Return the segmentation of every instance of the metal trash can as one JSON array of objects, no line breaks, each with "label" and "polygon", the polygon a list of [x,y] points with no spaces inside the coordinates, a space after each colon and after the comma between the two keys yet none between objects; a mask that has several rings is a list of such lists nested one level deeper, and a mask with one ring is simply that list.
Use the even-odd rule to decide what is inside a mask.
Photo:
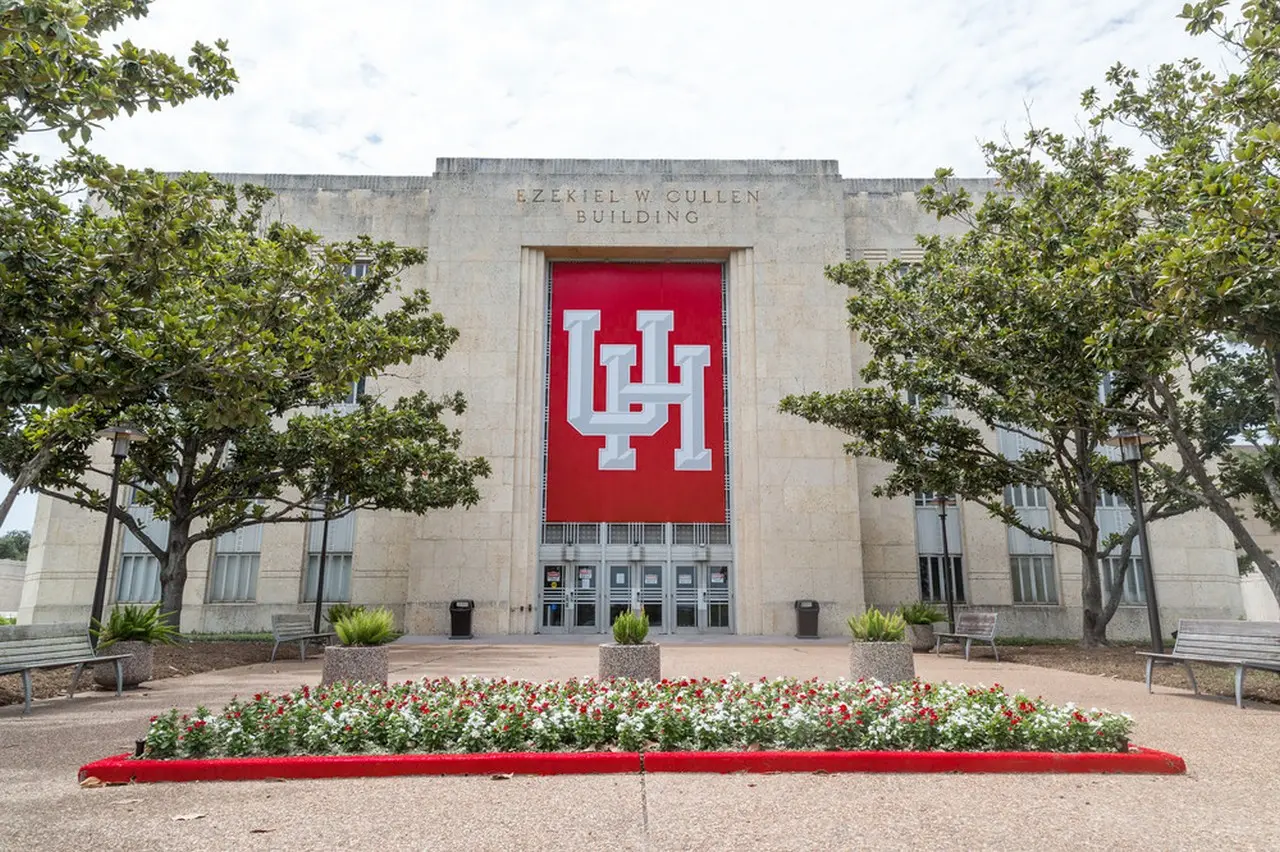
[{"label": "metal trash can", "polygon": [[794,604],[796,612],[797,622],[796,639],[819,639],[818,631],[819,603],[815,600],[796,600]]},{"label": "metal trash can", "polygon": [[450,639],[472,639],[472,614],[474,610],[474,601],[469,599],[459,599],[450,602]]}]

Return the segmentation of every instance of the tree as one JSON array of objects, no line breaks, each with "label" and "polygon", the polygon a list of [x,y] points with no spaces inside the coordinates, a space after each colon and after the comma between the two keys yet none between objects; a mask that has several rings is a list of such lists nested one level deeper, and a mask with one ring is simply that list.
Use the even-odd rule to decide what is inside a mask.
[{"label": "tree", "polygon": [[1097,258],[1097,284],[1119,308],[1111,320],[1101,323],[1094,342],[1098,363],[1121,365],[1134,358],[1162,367],[1135,374],[1142,389],[1137,401],[1148,426],[1168,433],[1191,477],[1195,494],[1225,525],[1280,599],[1280,567],[1249,531],[1241,516],[1242,503],[1280,530],[1280,259],[1280,4],[1272,0],[1247,0],[1229,23],[1220,0],[1185,5],[1182,14],[1192,35],[1209,35],[1234,57],[1235,72],[1215,75],[1194,59],[1163,66],[1144,78],[1136,71],[1119,64],[1108,73],[1109,97],[1092,90],[1083,99],[1095,126],[1119,124],[1137,131],[1153,152],[1140,169],[1133,170],[1110,196],[1099,221],[1140,220],[1141,229]]},{"label": "tree", "polygon": [[[430,305],[426,291],[399,292],[398,274],[426,259],[422,251],[365,239],[329,244],[310,231],[263,219],[263,207],[271,195],[261,188],[224,186],[206,176],[152,177],[163,197],[188,198],[185,187],[217,188],[221,203],[174,210],[164,205],[115,204],[135,201],[133,192],[102,194],[103,203],[118,217],[134,218],[129,230],[153,229],[174,235],[167,252],[147,263],[156,300],[148,330],[151,356],[171,377],[144,402],[123,407],[119,413],[149,434],[123,464],[123,479],[135,483],[136,501],[169,522],[167,540],[154,541],[136,519],[83,480],[82,471],[108,475],[91,457],[92,433],[64,429],[76,439],[58,444],[38,481],[41,493],[96,511],[111,511],[159,561],[162,610],[180,617],[190,547],[249,524],[300,523],[362,509],[391,509],[419,513],[438,508],[473,505],[480,497],[476,481],[489,473],[487,461],[461,455],[461,433],[445,421],[466,408],[461,393],[432,398],[421,392],[386,403],[364,396],[354,407],[333,409],[361,379],[422,357],[442,359],[458,335]],[[44,420],[61,416],[74,423],[96,420],[91,406],[81,405],[36,418],[21,443],[8,445],[7,465],[16,466],[39,450]]]},{"label": "tree", "polygon": [[27,558],[31,535],[29,531],[11,531],[0,536],[0,559],[5,559],[23,561]]},{"label": "tree", "polygon": [[[146,15],[151,0],[0,0],[0,253],[0,441],[21,441],[36,419],[47,443],[18,469],[4,469],[14,483],[0,503],[1,524],[19,493],[31,484],[59,442],[77,438],[60,430],[85,428],[85,419],[50,418],[47,410],[86,401],[104,417],[145,395],[162,376],[151,370],[144,336],[127,333],[127,321],[145,312],[152,294],[145,277],[134,274],[132,263],[162,251],[166,233],[124,233],[74,202],[87,189],[100,190],[106,185],[137,191],[141,203],[174,201],[155,198],[156,188],[144,174],[112,166],[81,147],[104,121],[145,108],[153,112],[195,98],[228,95],[236,78],[225,56],[226,43],[194,44],[185,64],[164,53],[138,47],[127,41],[107,50],[99,40],[129,19]],[[52,164],[17,149],[32,134],[54,134],[67,148]]]},{"label": "tree", "polygon": [[[1125,373],[1110,374],[1090,356],[1098,316],[1108,314],[1104,296],[1092,287],[1081,261],[1123,238],[1125,232],[1095,228],[1116,176],[1127,169],[1127,152],[1094,133],[1074,139],[1032,128],[1023,144],[986,145],[986,161],[1003,188],[976,204],[964,189],[951,190],[946,169],[921,194],[921,206],[936,215],[962,220],[969,228],[962,236],[918,238],[924,252],[920,265],[871,268],[861,261],[828,268],[828,277],[853,291],[847,302],[850,324],[871,354],[860,374],[863,387],[784,398],[781,409],[850,434],[847,452],[887,461],[893,468],[875,493],[884,497],[921,491],[957,494],[1032,538],[1078,550],[1082,574],[1083,644],[1104,643],[1107,626],[1119,603],[1136,527],[1103,541],[1096,515],[1103,493],[1131,494],[1131,474],[1102,453],[1099,445],[1117,427],[1134,423],[1129,404],[1135,388]],[[1186,481],[1185,471],[1164,469],[1161,476],[1146,472],[1147,521],[1178,515],[1196,505],[1177,488]],[[1059,522],[1054,530],[1032,525],[1005,499],[1006,490],[1023,484],[1044,489]],[[1120,568],[1104,591],[1098,561],[1118,552]],[[1003,431],[1020,450],[1003,449],[991,438]]]}]

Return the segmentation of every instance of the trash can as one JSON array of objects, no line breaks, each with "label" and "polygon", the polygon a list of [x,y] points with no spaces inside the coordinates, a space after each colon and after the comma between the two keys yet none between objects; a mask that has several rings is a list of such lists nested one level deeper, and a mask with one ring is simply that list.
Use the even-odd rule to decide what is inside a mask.
[{"label": "trash can", "polygon": [[819,603],[815,600],[796,600],[794,604],[797,618],[797,629],[796,638],[803,639],[819,639],[818,631]]},{"label": "trash can", "polygon": [[461,599],[450,601],[450,639],[472,639],[472,615],[474,608],[474,601],[469,599]]}]

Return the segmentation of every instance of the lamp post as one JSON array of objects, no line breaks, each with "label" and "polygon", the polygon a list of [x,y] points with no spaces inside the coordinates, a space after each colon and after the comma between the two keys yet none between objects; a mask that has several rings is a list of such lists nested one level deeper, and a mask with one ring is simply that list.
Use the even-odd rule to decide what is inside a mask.
[{"label": "lamp post", "polygon": [[955,616],[953,579],[949,553],[949,546],[947,528],[947,505],[953,502],[950,495],[938,493],[928,501],[938,506],[941,526],[941,536],[943,555],[942,574],[945,600],[947,609],[948,631],[954,631]]},{"label": "lamp post", "polygon": [[[119,424],[97,432],[98,437],[106,437],[112,440],[111,454],[113,459],[113,466],[104,529],[104,533],[91,611],[90,626],[101,625],[105,601],[107,576],[110,559],[113,530],[114,512],[116,507],[121,466],[128,453],[130,443],[136,441],[140,442],[146,440],[146,434],[130,424]],[[92,645],[96,648],[98,636],[91,634]]]},{"label": "lamp post", "polygon": [[1164,647],[1157,600],[1152,563],[1152,554],[1145,521],[1139,470],[1144,457],[1143,444],[1152,442],[1153,438],[1126,427],[1112,437],[1105,440],[1104,444],[1120,447],[1122,460],[1130,466],[1133,479],[1133,506],[1142,556],[1143,573],[1152,649],[1155,653],[1164,653]]},{"label": "lamp post", "polygon": [[322,614],[323,594],[327,556],[327,546],[329,527],[329,508],[330,498],[326,491],[323,504],[324,516],[322,522],[322,538],[317,571],[317,587],[313,623],[313,632],[319,634]]}]

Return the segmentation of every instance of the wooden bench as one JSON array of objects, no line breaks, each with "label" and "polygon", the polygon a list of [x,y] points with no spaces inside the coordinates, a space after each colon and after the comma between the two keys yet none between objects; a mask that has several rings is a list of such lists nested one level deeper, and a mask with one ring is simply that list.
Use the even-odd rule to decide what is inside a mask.
[{"label": "wooden bench", "polygon": [[941,647],[944,642],[965,642],[965,660],[969,661],[972,642],[976,640],[991,644],[996,661],[999,661],[998,651],[994,642],[997,625],[997,613],[965,611],[959,614],[952,632],[935,632],[935,654],[940,654]]},{"label": "wooden bench", "polygon": [[312,618],[305,615],[287,614],[277,614],[272,616],[272,631],[275,641],[270,660],[274,662],[278,648],[283,643],[298,641],[301,659],[305,661],[307,643],[313,641],[321,641],[327,644],[334,638],[335,634],[331,632],[314,633]]},{"label": "wooden bench", "polygon": [[1147,657],[1145,684],[1151,693],[1153,666],[1158,661],[1183,664],[1196,694],[1200,694],[1190,663],[1195,662],[1235,668],[1235,699],[1237,708],[1243,708],[1242,697],[1245,670],[1249,669],[1266,670],[1280,673],[1280,622],[1255,622],[1228,620],[1204,620],[1180,619],[1173,651],[1164,655],[1142,650],[1138,654]]},{"label": "wooden bench", "polygon": [[97,655],[91,645],[87,627],[77,624],[53,624],[49,625],[10,626],[0,627],[0,675],[20,673],[24,692],[24,715],[30,712],[32,697],[31,672],[38,669],[51,669],[76,666],[67,696],[73,697],[81,675],[85,666],[106,662],[114,662],[116,675],[116,695],[121,696],[123,689],[123,661],[132,655]]}]

